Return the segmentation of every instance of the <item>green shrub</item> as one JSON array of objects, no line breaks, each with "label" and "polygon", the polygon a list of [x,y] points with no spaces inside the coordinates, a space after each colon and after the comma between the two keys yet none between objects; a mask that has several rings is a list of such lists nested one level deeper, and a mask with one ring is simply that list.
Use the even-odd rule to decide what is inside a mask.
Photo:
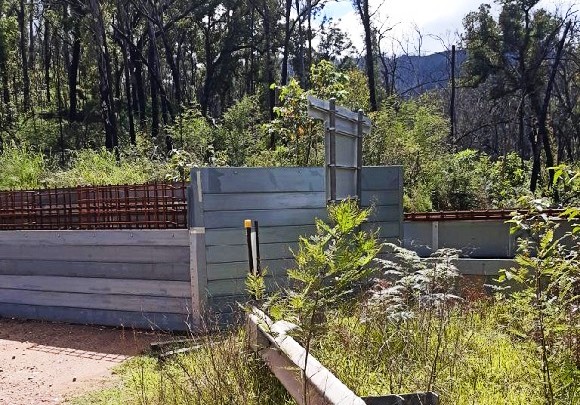
[{"label": "green shrub", "polygon": [[0,189],[6,190],[21,189],[31,189],[40,188],[46,175],[46,166],[44,158],[42,154],[35,152],[25,145],[21,146],[17,146],[13,143],[6,143],[3,152],[0,156]]},{"label": "green shrub", "polygon": [[174,124],[166,128],[167,133],[172,136],[175,149],[182,149],[190,155],[192,160],[191,163],[195,165],[202,165],[209,160],[210,147],[215,137],[215,130],[197,108],[187,108],[177,117]]},{"label": "green shrub", "polygon": [[223,120],[216,132],[216,138],[214,143],[214,147],[217,153],[222,152],[220,163],[225,165],[237,167],[246,165],[248,157],[254,154],[259,145],[258,145],[260,126],[259,122],[261,117],[259,101],[256,97],[249,97],[247,96],[241,99],[228,109],[224,115]]},{"label": "green shrub", "polygon": [[72,187],[80,185],[101,185],[134,184],[144,183],[157,178],[160,174],[150,160],[136,157],[123,156],[118,160],[114,153],[104,149],[96,150],[85,149],[74,153],[71,160],[71,167],[67,170],[61,170],[54,173],[47,181],[50,186],[59,187]]}]

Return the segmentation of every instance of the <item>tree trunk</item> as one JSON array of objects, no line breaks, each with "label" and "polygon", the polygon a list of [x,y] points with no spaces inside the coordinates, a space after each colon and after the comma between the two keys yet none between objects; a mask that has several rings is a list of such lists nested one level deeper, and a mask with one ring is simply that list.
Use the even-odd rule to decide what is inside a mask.
[{"label": "tree trunk", "polygon": [[149,78],[151,97],[151,135],[153,138],[157,138],[160,132],[159,111],[159,104],[158,87],[154,76],[154,72],[156,69],[155,46],[155,38],[152,23],[148,21],[148,35],[149,39],[148,50],[148,58]]},{"label": "tree trunk", "polygon": [[[268,109],[270,120],[275,118],[274,108],[276,104],[276,94],[275,89],[270,86],[275,82],[274,65],[272,59],[272,40],[273,34],[271,25],[272,21],[269,6],[266,1],[264,4],[264,22],[265,50],[265,91],[267,95],[268,105]],[[275,142],[272,138],[270,141],[270,148],[275,148]]]},{"label": "tree trunk", "polygon": [[451,86],[450,109],[450,141],[453,145],[455,141],[455,92],[456,94],[455,77],[456,50],[455,45],[452,45],[451,54]]},{"label": "tree trunk", "polygon": [[[139,125],[141,130],[145,129],[147,125],[146,100],[147,100],[144,84],[143,73],[143,63],[142,56],[138,50],[143,48],[143,44],[140,40],[135,47],[131,46],[129,48],[130,65],[133,67],[132,78],[135,90],[134,93],[134,110],[138,111],[139,117]],[[128,40],[131,40],[130,36]]]},{"label": "tree trunk", "polygon": [[355,4],[364,29],[364,39],[366,51],[365,57],[365,61],[369,94],[370,105],[371,111],[377,111],[378,107],[376,95],[374,60],[374,56],[372,38],[372,31],[371,18],[369,8],[369,0],[355,0]]},{"label": "tree trunk", "polygon": [[30,70],[34,70],[35,52],[35,40],[34,19],[34,15],[35,5],[34,0],[30,0],[29,5],[30,8],[29,13],[29,19],[28,23],[29,27],[29,37],[28,60],[28,65]]},{"label": "tree trunk", "polygon": [[17,14],[18,25],[20,34],[19,37],[19,47],[21,62],[23,93],[23,110],[27,112],[31,109],[30,80],[29,75],[27,35],[25,8],[25,0],[19,0],[19,8]]},{"label": "tree trunk", "polygon": [[49,104],[51,101],[51,94],[50,85],[51,83],[50,78],[51,56],[51,39],[50,24],[45,20],[45,25],[43,55],[44,79],[45,90],[46,96],[46,102]]},{"label": "tree trunk", "polygon": [[104,123],[106,137],[105,142],[107,149],[112,150],[118,147],[118,140],[117,123],[111,85],[112,80],[110,56],[106,39],[104,23],[101,10],[97,0],[90,0],[89,3],[93,21],[93,28],[97,49],[98,67],[100,78],[100,84],[99,88],[101,101],[101,112]]},{"label": "tree trunk", "polygon": [[71,123],[77,119],[77,95],[78,73],[80,62],[81,52],[80,21],[77,21],[73,29],[73,45],[69,67],[68,74],[69,105],[69,111],[68,118]]},{"label": "tree trunk", "polygon": [[[10,90],[9,83],[8,56],[6,38],[4,30],[0,30],[0,71],[2,86],[2,99],[4,107],[4,112],[6,115],[6,123],[9,124],[12,120],[10,104]],[[2,16],[4,12],[4,1],[0,0],[0,18],[4,18]]]},{"label": "tree trunk", "polygon": [[[571,21],[567,21],[562,36],[557,46],[553,64],[551,70],[542,102],[539,101],[539,95],[535,92],[533,96],[538,128],[538,145],[538,149],[542,146],[546,157],[546,165],[548,169],[549,180],[548,187],[551,187],[554,179],[554,158],[552,148],[550,142],[547,121],[549,106],[552,92],[556,75],[561,58],[566,38],[571,27]],[[538,175],[532,178],[530,189],[532,192],[536,192]],[[537,160],[539,161],[539,156]]]},{"label": "tree trunk", "polygon": [[285,16],[283,51],[282,65],[281,74],[281,85],[286,85],[288,82],[288,71],[289,49],[291,33],[291,14],[292,0],[286,0],[285,5]]},{"label": "tree trunk", "polygon": [[302,20],[300,16],[301,11],[300,6],[300,0],[296,0],[295,4],[297,16],[298,32],[298,45],[296,51],[296,76],[298,76],[301,87],[304,88],[305,86],[305,72],[304,49],[304,42]]},{"label": "tree trunk", "polygon": [[[134,118],[134,101],[132,85],[131,67],[130,65],[131,61],[129,57],[128,50],[130,46],[128,42],[127,36],[123,38],[119,38],[122,55],[124,68],[124,79],[128,121],[129,129],[130,142],[132,145],[136,145],[136,136]],[[118,0],[117,3],[117,7],[119,18],[119,24],[123,27],[125,35],[128,35],[129,28],[128,13],[123,2]]]}]

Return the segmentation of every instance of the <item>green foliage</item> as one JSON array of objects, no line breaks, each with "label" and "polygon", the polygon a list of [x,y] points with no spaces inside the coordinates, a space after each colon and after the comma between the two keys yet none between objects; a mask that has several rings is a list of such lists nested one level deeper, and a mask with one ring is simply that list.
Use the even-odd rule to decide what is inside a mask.
[{"label": "green foliage", "polygon": [[462,299],[453,293],[459,273],[454,263],[458,257],[458,252],[448,249],[442,249],[435,252],[429,260],[421,260],[415,252],[400,247],[394,244],[386,244],[385,253],[389,259],[376,259],[383,269],[383,276],[376,284],[372,291],[369,303],[373,311],[384,311],[390,320],[399,320],[412,318],[417,316],[416,311],[423,311],[427,309],[434,309],[436,314],[444,314],[447,305]]},{"label": "green foliage", "polygon": [[275,107],[276,118],[264,127],[268,137],[275,140],[285,147],[288,154],[283,160],[291,161],[295,166],[312,166],[321,165],[324,159],[323,146],[323,130],[319,124],[307,116],[307,94],[295,79],[291,79],[288,85],[279,88],[279,94],[280,106]]},{"label": "green foliage", "polygon": [[214,145],[215,150],[221,153],[223,163],[228,166],[241,166],[245,165],[249,157],[254,154],[257,148],[258,132],[260,128],[259,124],[261,117],[260,108],[257,97],[249,97],[247,96],[241,99],[228,109],[224,115],[222,123],[217,131],[216,138]]},{"label": "green foliage", "polygon": [[233,331],[223,335],[211,335],[198,339],[199,347],[186,354],[176,355],[160,363],[155,357],[144,356],[136,357],[121,365],[116,371],[120,381],[113,387],[87,394],[69,401],[74,405],[115,404],[140,405],[151,404],[176,405],[203,405],[210,404],[223,405],[238,404],[261,405],[286,405],[294,404],[283,387],[271,373],[268,368],[257,355],[246,351],[246,338],[242,332]]},{"label": "green foliage", "polygon": [[360,226],[367,220],[370,214],[370,209],[359,209],[356,200],[347,200],[328,207],[329,224],[320,219],[316,219],[316,234],[309,238],[300,237],[298,250],[294,254],[297,267],[287,270],[291,288],[284,290],[284,298],[277,300],[270,309],[270,313],[277,318],[281,317],[297,324],[302,338],[308,342],[318,331],[320,319],[324,317],[325,311],[346,301],[376,270],[372,265],[372,261],[382,248],[375,234],[360,230]]},{"label": "green foliage", "polygon": [[[429,311],[416,311],[417,316],[403,320],[387,320],[383,312],[369,312],[362,308],[352,311],[329,314],[328,332],[313,345],[313,355],[358,395],[368,396],[424,391],[430,388],[439,394],[441,404],[516,405],[525,404],[542,405],[541,388],[538,379],[540,365],[536,358],[533,345],[521,340],[514,340],[503,329],[501,321],[504,311],[501,306],[482,303],[470,307],[455,306],[444,318],[429,315]],[[438,366],[433,370],[434,361]]]},{"label": "green foliage", "polygon": [[214,130],[208,123],[197,108],[185,108],[182,112],[176,119],[174,124],[166,128],[167,132],[173,139],[177,149],[181,149],[188,153],[191,159],[190,163],[196,165],[200,165],[207,161],[210,143],[212,143],[214,136],[213,132]]},{"label": "green foliage", "polygon": [[486,205],[486,199],[485,188],[488,168],[490,165],[488,156],[478,154],[475,150],[468,149],[449,156],[444,167],[434,192],[434,208],[441,210],[457,209],[462,210],[466,210],[478,208]]},{"label": "green foliage", "polygon": [[367,76],[359,69],[354,68],[347,71],[348,80],[346,84],[346,94],[343,101],[345,107],[355,111],[361,109],[364,111],[370,111],[369,93],[367,80]]},{"label": "green foliage", "polygon": [[266,290],[265,277],[267,274],[267,269],[265,268],[261,270],[261,274],[257,274],[249,273],[245,281],[246,290],[251,297],[256,301],[259,302],[263,301],[266,297]]},{"label": "green foliage", "polygon": [[48,152],[56,150],[59,144],[59,123],[55,120],[46,120],[36,117],[25,115],[24,114],[19,116],[18,122],[14,124],[15,128],[15,133],[13,137],[18,143],[28,145],[35,150]]},{"label": "green foliage", "polygon": [[157,175],[162,175],[149,160],[142,158],[133,158],[129,156],[122,156],[119,161],[114,153],[103,148],[97,151],[88,149],[78,151],[73,154],[71,166],[68,170],[57,171],[47,179],[47,184],[56,187],[72,187],[80,185],[104,185],[127,184],[135,184],[144,183],[155,179]]},{"label": "green foliage", "polygon": [[348,94],[346,87],[349,81],[349,76],[343,72],[337,70],[333,63],[323,60],[317,64],[313,65],[311,69],[310,76],[313,92],[318,98],[325,99],[335,98],[337,105],[343,105]]},{"label": "green foliage", "polygon": [[41,187],[43,179],[46,174],[46,166],[44,158],[42,154],[34,152],[25,144],[17,147],[14,143],[4,144],[4,150],[0,157],[0,189],[6,190],[21,189],[33,189]]},{"label": "green foliage", "polygon": [[523,161],[514,151],[503,157],[499,157],[494,163],[490,161],[480,170],[480,174],[486,179],[486,192],[488,196],[488,201],[490,206],[496,208],[514,208],[518,207],[520,197],[529,193],[529,175],[531,168],[530,161]]},{"label": "green foliage", "polygon": [[[548,204],[546,200],[538,199],[525,199],[529,210],[524,213],[516,213],[511,221],[513,232],[523,233],[515,260],[518,266],[502,272],[498,281],[509,284],[515,290],[508,298],[501,297],[504,303],[510,310],[506,318],[512,332],[521,337],[532,336],[538,348],[542,365],[543,385],[543,394],[547,403],[574,403],[580,399],[580,347],[578,343],[580,339],[580,297],[578,293],[580,286],[580,242],[579,223],[580,207],[568,207],[560,218],[551,217],[546,211]],[[569,187],[574,188],[578,186],[578,175],[574,174],[568,177],[564,168],[558,168],[558,181],[570,182]],[[567,380],[570,384],[563,387],[555,384],[555,369],[560,371],[558,378]],[[570,364],[567,369],[560,368],[561,364]]]},{"label": "green foliage", "polygon": [[448,131],[447,120],[438,112],[434,106],[418,101],[400,101],[393,98],[384,102],[379,111],[372,115],[373,127],[371,134],[365,139],[364,150],[364,163],[370,165],[403,165],[405,178],[406,210],[425,211],[432,209],[430,193],[435,187],[440,170],[441,160],[446,154],[446,149],[444,141]]},{"label": "green foliage", "polygon": [[429,98],[414,100],[398,100],[392,97],[382,105],[379,111],[372,115],[373,127],[371,134],[365,139],[364,150],[364,164],[375,165],[402,165],[404,169],[404,206],[406,211],[418,211],[490,208],[515,207],[519,196],[524,193],[529,184],[529,162],[523,162],[515,153],[511,153],[494,161],[483,153],[468,149],[453,154],[445,141],[448,133],[448,122]]}]

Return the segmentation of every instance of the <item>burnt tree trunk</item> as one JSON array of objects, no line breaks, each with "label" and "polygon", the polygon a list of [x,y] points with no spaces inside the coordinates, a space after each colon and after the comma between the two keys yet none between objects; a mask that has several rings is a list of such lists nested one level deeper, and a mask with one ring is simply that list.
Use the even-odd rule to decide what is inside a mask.
[{"label": "burnt tree trunk", "polygon": [[372,36],[372,32],[371,17],[369,7],[369,0],[354,0],[354,3],[362,23],[364,29],[365,57],[365,64],[369,93],[369,98],[371,111],[377,111],[378,107],[376,94],[374,60],[374,54]]},{"label": "burnt tree trunk", "polygon": [[118,147],[118,135],[117,122],[111,85],[112,81],[111,65],[110,56],[106,39],[104,23],[101,10],[97,0],[90,0],[89,4],[92,16],[92,26],[97,48],[98,67],[100,78],[99,89],[101,101],[101,112],[104,123],[106,137],[105,142],[107,149],[112,150]]},{"label": "burnt tree trunk", "polygon": [[69,101],[69,111],[68,118],[71,122],[76,120],[78,115],[77,96],[78,73],[81,55],[80,21],[77,21],[74,26],[73,31],[73,42],[70,62],[67,73],[68,79]]},{"label": "burnt tree trunk", "polygon": [[23,111],[30,111],[31,107],[30,80],[29,74],[28,51],[28,38],[26,23],[27,25],[25,10],[25,0],[19,0],[19,4],[17,16],[19,31],[19,49],[21,60],[23,103]]},{"label": "burnt tree trunk", "polygon": [[[562,36],[557,45],[556,52],[547,84],[542,101],[537,93],[532,94],[537,121],[538,132],[537,149],[543,148],[546,159],[546,165],[548,169],[549,181],[547,186],[551,188],[554,177],[554,158],[549,136],[547,121],[550,101],[556,75],[561,58],[567,35],[571,27],[571,21],[567,21]],[[540,169],[539,160],[539,152],[536,152],[534,159],[530,189],[532,192],[536,192]]]}]

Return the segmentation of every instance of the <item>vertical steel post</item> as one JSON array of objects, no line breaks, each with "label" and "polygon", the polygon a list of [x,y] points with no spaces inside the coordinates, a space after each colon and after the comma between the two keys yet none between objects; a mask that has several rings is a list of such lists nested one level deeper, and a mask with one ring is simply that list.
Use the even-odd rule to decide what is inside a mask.
[{"label": "vertical steel post", "polygon": [[262,274],[260,260],[261,262],[260,252],[259,231],[259,227],[257,219],[254,223],[255,235],[255,239],[256,265],[255,270],[257,275],[261,276]]},{"label": "vertical steel post", "polygon": [[358,111],[357,128],[357,135],[356,142],[357,140],[356,155],[356,191],[358,200],[360,205],[362,205],[362,170],[363,162],[362,164],[363,134],[363,125],[364,113],[360,108]]},{"label": "vertical steel post", "polygon": [[329,151],[330,195],[330,202],[335,202],[336,200],[336,141],[336,99],[332,97],[329,101],[329,125],[328,129],[329,133],[329,140],[330,144]]}]

